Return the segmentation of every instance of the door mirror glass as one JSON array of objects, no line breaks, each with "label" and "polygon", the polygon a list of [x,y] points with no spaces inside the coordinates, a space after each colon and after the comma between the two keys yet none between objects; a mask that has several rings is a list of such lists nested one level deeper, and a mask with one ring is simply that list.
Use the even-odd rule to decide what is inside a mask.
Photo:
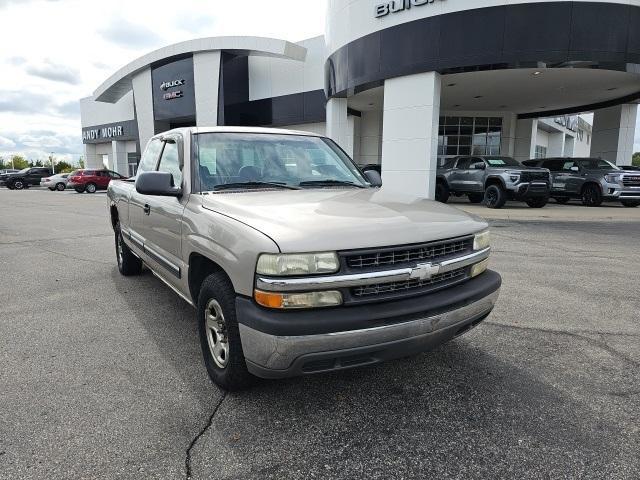
[{"label": "door mirror glass", "polygon": [[374,170],[368,170],[364,172],[365,179],[374,187],[378,187],[382,186],[382,179],[380,173]]},{"label": "door mirror glass", "polygon": [[177,197],[181,196],[182,192],[181,188],[174,186],[173,176],[170,172],[149,171],[140,173],[137,178],[135,184],[137,192],[145,195],[164,196]]}]

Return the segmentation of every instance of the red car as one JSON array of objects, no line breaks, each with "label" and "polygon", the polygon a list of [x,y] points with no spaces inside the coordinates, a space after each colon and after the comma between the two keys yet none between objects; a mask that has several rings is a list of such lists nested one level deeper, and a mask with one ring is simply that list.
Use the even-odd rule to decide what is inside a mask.
[{"label": "red car", "polygon": [[94,193],[98,190],[106,190],[111,180],[126,179],[127,177],[121,175],[116,172],[108,170],[94,170],[87,169],[83,170],[78,170],[71,173],[68,178],[68,182],[67,186],[70,188],[74,188],[76,192],[81,193],[85,192],[90,193]]}]

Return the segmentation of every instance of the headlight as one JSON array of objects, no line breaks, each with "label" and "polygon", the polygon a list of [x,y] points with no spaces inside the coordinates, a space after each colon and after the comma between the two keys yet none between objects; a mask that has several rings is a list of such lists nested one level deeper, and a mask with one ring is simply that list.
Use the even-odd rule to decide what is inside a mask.
[{"label": "headlight", "polygon": [[339,270],[339,262],[336,252],[327,252],[325,253],[289,254],[263,254],[259,257],[256,270],[258,274],[277,276],[308,275],[334,273]]},{"label": "headlight", "polygon": [[316,308],[338,306],[342,304],[342,294],[338,291],[330,291],[312,292],[284,294],[286,293],[265,292],[260,290],[254,290],[254,298],[259,305],[269,308],[280,309],[293,309]]},{"label": "headlight", "polygon": [[490,230],[486,230],[482,232],[475,235],[473,248],[475,251],[484,250],[490,246]]},{"label": "headlight", "polygon": [[609,183],[619,183],[622,177],[622,175],[618,174],[609,174],[604,176],[605,180]]}]

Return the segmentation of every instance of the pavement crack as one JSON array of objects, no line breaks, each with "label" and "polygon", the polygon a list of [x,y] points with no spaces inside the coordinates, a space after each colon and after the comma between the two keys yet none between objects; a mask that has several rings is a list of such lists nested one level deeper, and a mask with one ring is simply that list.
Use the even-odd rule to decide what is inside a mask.
[{"label": "pavement crack", "polygon": [[188,480],[192,478],[191,455],[192,451],[200,439],[208,432],[212,425],[215,417],[218,411],[221,406],[227,395],[227,391],[223,391],[221,398],[215,406],[213,411],[209,418],[208,422],[192,440],[189,446],[186,451],[185,460],[185,478]]},{"label": "pavement crack", "polygon": [[[536,327],[521,326],[505,324],[493,322],[485,322],[486,324],[507,329],[513,329],[525,331],[534,331],[553,334],[570,336],[584,340],[604,350],[613,356],[618,358],[635,367],[640,367],[640,363],[621,352],[615,349],[603,341],[597,340],[590,337],[583,333],[552,329],[548,329]],[[601,335],[601,332],[592,332],[591,335]]]}]

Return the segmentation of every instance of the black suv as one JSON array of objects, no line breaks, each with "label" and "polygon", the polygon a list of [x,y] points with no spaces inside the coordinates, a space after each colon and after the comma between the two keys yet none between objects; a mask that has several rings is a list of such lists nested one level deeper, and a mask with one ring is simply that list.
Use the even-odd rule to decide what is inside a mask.
[{"label": "black suv", "polygon": [[20,190],[33,185],[40,185],[41,179],[52,175],[52,169],[45,167],[32,167],[30,168],[26,168],[15,173],[6,174],[0,175],[0,186],[5,186],[10,189]]},{"label": "black suv", "polygon": [[581,199],[584,205],[594,207],[600,206],[604,200],[619,201],[625,207],[636,207],[640,205],[640,172],[622,169],[603,159],[597,158],[549,158],[536,160],[528,160],[522,163],[531,166],[543,167],[551,170],[552,180],[551,196],[559,203],[566,203],[573,198]]}]

